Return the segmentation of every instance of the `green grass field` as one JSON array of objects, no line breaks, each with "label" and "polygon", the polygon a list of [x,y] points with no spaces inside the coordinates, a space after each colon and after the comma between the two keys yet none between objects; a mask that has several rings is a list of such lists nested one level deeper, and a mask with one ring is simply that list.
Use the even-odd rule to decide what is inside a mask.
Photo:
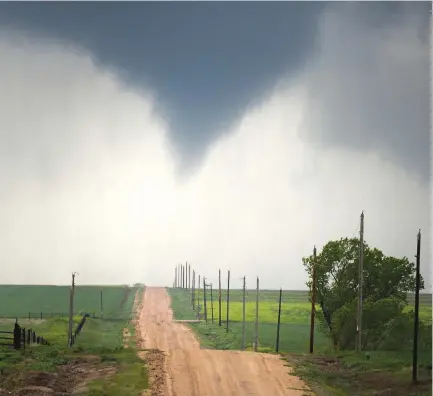
[{"label": "green grass field", "polygon": [[[0,348],[0,369],[2,373],[0,380],[0,388],[15,389],[27,384],[29,373],[34,371],[57,372],[57,377],[72,387],[74,385],[72,371],[77,370],[101,370],[112,369],[115,373],[108,378],[96,378],[88,383],[84,394],[89,396],[116,395],[136,396],[148,387],[148,376],[143,361],[139,359],[133,338],[128,342],[129,349],[123,348],[123,328],[131,328],[130,321],[135,314],[132,309],[136,293],[140,288],[127,288],[123,286],[103,286],[104,306],[104,318],[88,318],[72,349],[67,347],[67,332],[68,322],[66,317],[57,317],[45,319],[27,319],[25,313],[30,309],[48,312],[58,312],[67,311],[67,298],[70,287],[54,286],[0,286],[0,294],[15,298],[8,307],[4,299],[0,305],[0,312],[5,316],[25,316],[17,320],[20,326],[33,329],[37,334],[47,339],[52,345],[33,345],[18,351],[5,347]],[[100,286],[86,286],[76,288],[77,310],[89,312],[99,308]],[[16,320],[3,318],[0,322],[0,330],[10,330]],[[82,317],[77,314],[74,318],[74,330]],[[25,296],[20,305],[16,300],[17,296]]]},{"label": "green grass field", "polygon": [[[306,352],[309,347],[309,341],[311,305],[308,301],[308,291],[282,291],[280,345],[280,351],[291,352]],[[262,348],[271,349],[275,348],[277,330],[279,291],[264,290],[259,292],[259,344]],[[243,307],[241,290],[230,290],[229,317],[229,327],[233,333],[234,341],[230,344],[237,350],[241,345]],[[183,289],[170,289],[174,304],[173,309],[177,319],[191,319],[195,317],[191,309],[190,294]],[[256,291],[247,291],[246,296],[246,339],[248,346],[253,342],[256,301]],[[212,322],[212,310],[213,312],[214,323],[218,323],[219,317],[218,292],[213,292],[211,301],[210,293],[206,292],[208,324]],[[420,320],[431,323],[432,317],[431,295],[421,295],[420,302]],[[315,338],[315,350],[326,350],[330,346],[327,338],[316,327]],[[227,320],[227,292],[222,290],[221,314],[224,327]],[[203,290],[196,294],[200,301],[200,317],[204,319],[204,311]],[[408,300],[413,302],[413,296],[409,296]],[[320,306],[316,306],[316,310],[320,310]],[[413,309],[410,305],[407,310]]]},{"label": "green grass field", "polygon": [[[57,315],[62,314],[66,317],[69,307],[69,300],[70,286],[10,285],[0,285],[0,318],[27,318],[30,311],[32,318],[38,318],[42,311],[44,317],[49,317],[53,314]],[[129,298],[129,293],[134,294],[134,288],[122,286],[76,286],[75,291],[75,313],[82,311],[90,313],[95,313],[98,317],[100,314],[100,291],[103,290],[103,302],[105,314],[108,317],[115,315],[119,315],[119,306],[124,300]]]}]

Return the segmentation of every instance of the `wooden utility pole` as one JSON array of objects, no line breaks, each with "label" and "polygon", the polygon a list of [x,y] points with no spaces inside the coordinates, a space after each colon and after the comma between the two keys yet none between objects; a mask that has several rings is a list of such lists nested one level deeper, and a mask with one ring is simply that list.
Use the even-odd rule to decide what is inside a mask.
[{"label": "wooden utility pole", "polygon": [[73,335],[73,322],[74,302],[75,282],[75,277],[78,273],[73,271],[72,276],[72,284],[70,292],[70,300],[69,313],[68,334],[68,343],[69,347],[72,347],[73,343],[72,339]]},{"label": "wooden utility pole", "polygon": [[192,303],[193,311],[195,308],[195,270],[193,270],[192,279]]},{"label": "wooden utility pole", "polygon": [[192,265],[188,264],[188,288],[190,291],[191,287],[191,266]]},{"label": "wooden utility pole", "polygon": [[280,330],[281,320],[281,313],[282,295],[282,288],[280,288],[279,299],[278,315],[277,326],[277,330],[276,347],[276,351],[278,354],[279,350]]},{"label": "wooden utility pole", "polygon": [[316,248],[315,245],[313,250],[312,277],[312,283],[311,306],[311,310],[310,333],[310,353],[313,353],[314,347],[314,342],[315,320],[315,314],[316,310],[315,306],[316,302]]},{"label": "wooden utility pole", "polygon": [[357,329],[357,350],[360,351],[362,350],[362,322],[363,300],[363,262],[364,244],[363,240],[364,234],[364,214],[362,211],[360,222],[360,240],[359,263],[359,271],[358,302]]},{"label": "wooden utility pole", "polygon": [[198,275],[198,285],[197,292],[198,290],[197,303],[197,314],[200,315],[200,286],[201,288],[200,281],[200,275]]},{"label": "wooden utility pole", "polygon": [[221,302],[221,271],[219,268],[219,293],[218,297],[219,307],[219,326],[221,326],[222,317]]},{"label": "wooden utility pole", "polygon": [[100,294],[100,304],[101,318],[103,318],[103,314],[104,316],[103,311],[103,290],[101,287]]},{"label": "wooden utility pole", "polygon": [[204,311],[205,321],[207,325],[207,309],[206,292],[206,286],[205,277],[203,277],[203,281],[204,301]]},{"label": "wooden utility pole", "polygon": [[259,303],[259,279],[257,276],[257,280],[256,299],[256,304],[255,323],[255,328],[254,345],[254,349],[256,353],[258,349],[258,327]]},{"label": "wooden utility pole", "polygon": [[211,282],[210,286],[211,300],[211,312],[212,324],[214,324],[214,315],[213,298],[213,287]]},{"label": "wooden utility pole", "polygon": [[228,270],[228,274],[227,291],[227,302],[226,319],[226,333],[228,333],[229,327],[229,312],[230,294],[230,270]]},{"label": "wooden utility pole", "polygon": [[413,357],[412,378],[413,382],[417,382],[418,360],[418,343],[419,321],[419,302],[420,280],[420,262],[421,240],[421,231],[419,230],[417,237],[417,242],[416,265],[416,280],[415,301],[414,328],[413,351]]},{"label": "wooden utility pole", "polygon": [[245,351],[246,335],[246,279],[244,275],[243,280],[243,296],[242,301],[243,305],[242,314],[242,340],[241,349]]}]

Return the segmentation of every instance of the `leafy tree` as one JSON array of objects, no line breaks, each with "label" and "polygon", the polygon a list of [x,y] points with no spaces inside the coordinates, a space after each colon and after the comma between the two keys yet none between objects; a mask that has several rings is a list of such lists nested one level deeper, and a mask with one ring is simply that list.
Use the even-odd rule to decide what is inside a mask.
[{"label": "leafy tree", "polygon": [[[358,275],[360,240],[356,238],[345,238],[335,241],[331,241],[326,244],[316,258],[316,300],[321,309],[317,315],[322,330],[326,332],[331,339],[335,348],[346,349],[355,347],[356,337],[356,313],[358,298]],[[405,257],[399,258],[385,256],[379,249],[371,248],[364,242],[363,301],[363,347],[379,348],[385,334],[389,334],[391,328],[397,319],[402,320],[403,310],[407,303],[407,293],[415,291],[415,265]],[[313,256],[303,258],[303,263],[311,279],[313,267]],[[310,289],[310,301],[311,299],[311,280],[306,284]],[[425,287],[421,277],[421,288]]]}]

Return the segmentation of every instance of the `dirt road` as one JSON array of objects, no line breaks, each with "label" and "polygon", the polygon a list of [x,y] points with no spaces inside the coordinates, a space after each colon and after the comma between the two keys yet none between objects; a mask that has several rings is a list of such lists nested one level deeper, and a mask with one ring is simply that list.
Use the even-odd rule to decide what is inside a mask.
[{"label": "dirt road", "polygon": [[244,351],[222,351],[201,349],[191,330],[185,325],[173,322],[169,296],[164,288],[146,288],[141,312],[139,318],[139,325],[145,348],[163,350],[166,356],[165,363],[166,388],[161,394],[169,396],[251,396],[255,395],[280,396],[284,395],[298,396],[311,394],[305,384],[298,378],[289,374],[290,370],[278,356]]}]

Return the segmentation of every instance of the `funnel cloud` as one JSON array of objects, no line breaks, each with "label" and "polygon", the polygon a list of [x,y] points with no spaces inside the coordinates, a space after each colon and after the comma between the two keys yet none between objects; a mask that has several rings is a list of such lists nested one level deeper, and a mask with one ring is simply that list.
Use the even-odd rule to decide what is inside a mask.
[{"label": "funnel cloud", "polygon": [[68,283],[71,271],[78,271],[77,284],[142,283],[153,285],[172,285],[175,264],[187,261],[211,282],[217,283],[218,269],[231,270],[233,287],[240,287],[244,274],[251,288],[259,275],[262,288],[304,289],[307,281],[301,258],[311,253],[314,245],[320,249],[329,239],[358,236],[360,212],[365,211],[365,240],[383,250],[385,254],[415,258],[417,229],[422,229],[422,270],[427,290],[431,290],[429,129],[428,118],[429,49],[423,18],[412,10],[380,27],[369,28],[367,17],[349,6],[327,7],[320,18],[315,50],[304,68],[284,75],[276,85],[248,108],[210,144],[199,166],[185,178],[177,176],[182,157],[169,132],[169,120],[164,117],[164,103],[155,101],[157,87],[136,86],[123,80],[120,73],[97,62],[90,52],[72,43],[10,29],[0,31],[0,260],[3,267],[1,283]]}]

